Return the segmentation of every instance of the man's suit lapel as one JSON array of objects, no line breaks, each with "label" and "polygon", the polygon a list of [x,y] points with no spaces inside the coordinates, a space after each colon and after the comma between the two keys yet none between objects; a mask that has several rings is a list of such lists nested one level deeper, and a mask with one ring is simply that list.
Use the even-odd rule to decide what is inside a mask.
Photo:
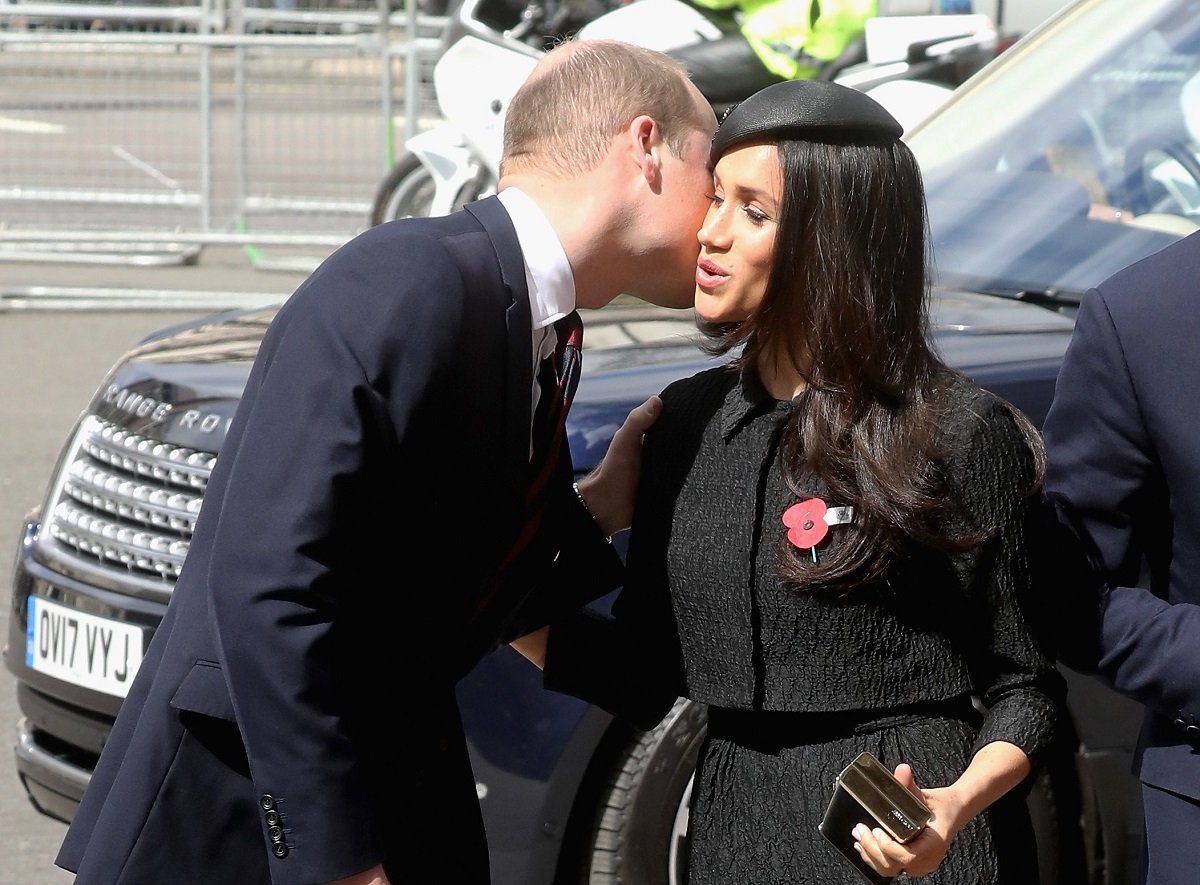
[{"label": "man's suit lapel", "polygon": [[491,197],[469,204],[465,207],[483,226],[491,241],[500,266],[502,279],[510,295],[510,303],[506,311],[507,337],[507,365],[505,446],[514,465],[513,477],[523,477],[528,464],[531,420],[531,394],[533,381],[532,358],[532,323],[524,261],[515,230],[507,213],[497,198]]}]

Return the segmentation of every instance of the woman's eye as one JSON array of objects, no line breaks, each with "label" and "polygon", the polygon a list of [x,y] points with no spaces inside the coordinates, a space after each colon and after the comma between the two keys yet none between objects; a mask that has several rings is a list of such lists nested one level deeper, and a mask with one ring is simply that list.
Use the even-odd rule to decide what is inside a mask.
[{"label": "woman's eye", "polygon": [[713,194],[708,194],[707,197],[708,200],[715,205],[720,206],[723,202],[723,198],[715,193]]},{"label": "woman's eye", "polygon": [[761,224],[769,220],[769,216],[764,213],[760,210],[752,206],[747,206],[744,211],[754,224]]}]

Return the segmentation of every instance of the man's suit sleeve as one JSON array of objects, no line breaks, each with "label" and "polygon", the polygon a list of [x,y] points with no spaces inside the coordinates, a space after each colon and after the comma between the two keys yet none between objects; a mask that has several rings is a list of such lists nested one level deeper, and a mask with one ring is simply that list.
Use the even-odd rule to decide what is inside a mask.
[{"label": "man's suit sleeve", "polygon": [[[1096,674],[1114,689],[1167,716],[1200,722],[1200,606],[1169,603],[1138,584],[1143,555],[1138,526],[1146,507],[1167,507],[1166,501],[1146,501],[1143,494],[1149,474],[1155,469],[1154,455],[1125,358],[1120,335],[1100,290],[1091,290],[1084,296],[1044,428],[1048,453],[1047,498],[1063,524],[1076,534],[1099,576],[1098,596],[1081,604],[1073,630],[1095,630]],[[1058,590],[1071,598],[1080,588],[1062,587]]]},{"label": "man's suit sleeve", "polygon": [[667,556],[677,488],[663,479],[665,473],[683,463],[681,459],[662,456],[663,437],[687,438],[687,432],[680,432],[662,419],[647,432],[643,446],[642,469],[628,551],[626,581],[608,613],[585,609],[551,623],[542,682],[547,689],[581,698],[646,731],[655,727],[683,692],[682,654],[668,585]]},{"label": "man's suit sleeve", "polygon": [[[400,432],[413,421],[439,366],[447,362],[447,325],[417,314],[417,306],[432,310],[458,293],[452,265],[433,261],[427,247],[422,282],[440,298],[401,298],[398,285],[387,286],[378,262],[355,251],[341,257],[334,276],[328,266],[317,273],[286,303],[263,341],[235,422],[241,439],[216,467],[228,471],[227,492],[219,512],[209,576],[211,613],[257,796],[272,795],[296,846],[285,862],[271,858],[273,881],[279,884],[334,880],[372,866],[384,857],[388,835],[372,815],[372,771],[364,771],[355,739],[346,723],[345,674],[338,671],[347,608],[368,605],[369,586],[347,586],[344,535],[353,524],[356,488],[369,464],[379,460],[371,451],[372,427],[381,426],[382,403],[363,367],[385,345],[404,355],[387,399],[388,418]],[[412,320],[407,326],[399,320],[402,308]]]},{"label": "man's suit sleeve", "polygon": [[553,542],[550,561],[537,563],[534,569],[504,579],[524,583],[528,589],[527,597],[507,618],[501,629],[499,641],[506,642],[546,625],[574,616],[579,610],[619,587],[624,577],[624,565],[609,538],[604,535],[569,483],[572,474],[568,472],[552,493],[556,499],[547,533]]}]

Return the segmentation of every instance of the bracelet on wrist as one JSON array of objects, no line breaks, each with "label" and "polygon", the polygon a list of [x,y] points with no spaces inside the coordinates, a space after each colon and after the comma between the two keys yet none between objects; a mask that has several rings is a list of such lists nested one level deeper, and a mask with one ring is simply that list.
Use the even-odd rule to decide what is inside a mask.
[{"label": "bracelet on wrist", "polygon": [[[580,504],[584,510],[597,526],[599,529],[599,524],[594,515],[588,506],[586,501],[582,493],[578,482],[575,482],[571,485]],[[606,534],[606,539],[610,544],[612,541],[612,536]]]}]

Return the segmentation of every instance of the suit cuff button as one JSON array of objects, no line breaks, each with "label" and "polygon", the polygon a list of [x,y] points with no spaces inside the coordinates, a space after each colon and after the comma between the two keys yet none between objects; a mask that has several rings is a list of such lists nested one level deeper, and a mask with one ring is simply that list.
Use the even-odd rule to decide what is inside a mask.
[{"label": "suit cuff button", "polygon": [[281,859],[286,857],[289,852],[287,845],[282,843],[276,843],[272,849],[274,856]]}]

